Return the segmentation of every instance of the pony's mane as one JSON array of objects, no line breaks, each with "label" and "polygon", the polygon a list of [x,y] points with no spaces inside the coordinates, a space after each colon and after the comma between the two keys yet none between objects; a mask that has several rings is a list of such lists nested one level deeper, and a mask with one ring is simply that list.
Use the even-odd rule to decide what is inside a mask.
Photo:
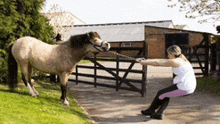
[{"label": "pony's mane", "polygon": [[85,44],[89,44],[91,39],[93,39],[97,37],[98,38],[100,38],[99,34],[96,32],[89,32],[89,33],[78,35],[74,35],[69,38],[68,42],[72,43],[71,44],[71,47],[76,48],[82,48]]}]

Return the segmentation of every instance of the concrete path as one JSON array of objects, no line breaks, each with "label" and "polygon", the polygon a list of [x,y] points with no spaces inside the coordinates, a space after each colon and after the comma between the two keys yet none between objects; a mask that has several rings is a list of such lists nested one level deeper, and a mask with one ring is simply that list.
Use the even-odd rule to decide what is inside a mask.
[{"label": "concrete path", "polygon": [[[201,92],[197,91],[192,95],[185,97],[171,98],[170,103],[167,109],[163,120],[153,120],[148,117],[141,115],[140,111],[147,108],[150,104],[159,89],[166,87],[172,84],[172,73],[171,68],[157,67],[148,67],[148,77],[147,96],[143,97],[138,93],[133,92],[129,91],[120,90],[117,92],[113,89],[102,87],[93,88],[94,86],[83,84],[79,84],[77,85],[73,82],[69,82],[69,89],[72,93],[75,98],[78,102],[88,113],[95,123],[100,124],[219,124],[220,120],[220,97],[206,92]],[[105,63],[106,65],[110,66],[109,63]]]}]

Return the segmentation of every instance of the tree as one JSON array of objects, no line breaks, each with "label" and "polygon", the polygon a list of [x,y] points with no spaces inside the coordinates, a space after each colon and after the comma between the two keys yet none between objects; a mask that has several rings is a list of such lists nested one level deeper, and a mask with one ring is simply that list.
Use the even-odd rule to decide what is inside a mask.
[{"label": "tree", "polygon": [[57,6],[59,5],[53,5],[48,12],[49,13],[45,13],[44,16],[46,16],[48,19],[51,26],[53,26],[54,30],[54,31],[57,35],[58,33],[62,36],[62,40],[66,40],[68,38],[69,34],[70,31],[74,24],[75,24],[73,15],[69,12],[62,11],[62,9]]},{"label": "tree", "polygon": [[17,39],[24,36],[31,36],[39,39],[45,42],[49,43],[53,43],[55,42],[51,39],[54,37],[53,27],[49,25],[48,21],[49,20],[45,17],[39,12],[45,0],[1,0],[0,3],[0,56],[0,66],[1,64],[0,73],[0,82],[5,82],[7,69],[6,63],[7,55],[7,49],[10,43],[14,42]]},{"label": "tree", "polygon": [[[172,2],[172,4],[167,6],[172,8],[175,7],[179,7],[179,11],[185,11],[186,13],[186,18],[190,18],[193,19],[202,17],[201,18],[198,22],[200,23],[209,22],[213,22],[220,21],[220,0],[177,0],[167,0]],[[176,1],[175,3],[173,2]]]}]

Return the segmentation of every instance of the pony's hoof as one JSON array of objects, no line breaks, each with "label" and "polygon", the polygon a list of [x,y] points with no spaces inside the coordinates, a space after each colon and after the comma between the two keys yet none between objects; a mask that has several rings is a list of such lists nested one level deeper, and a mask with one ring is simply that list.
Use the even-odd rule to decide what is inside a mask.
[{"label": "pony's hoof", "polygon": [[32,92],[34,93],[30,93],[30,96],[37,98],[39,95],[39,93]]},{"label": "pony's hoof", "polygon": [[65,97],[65,101],[64,99],[63,104],[67,106],[68,108],[69,106],[69,102]]},{"label": "pony's hoof", "polygon": [[37,98],[39,95],[38,91],[36,94]]},{"label": "pony's hoof", "polygon": [[31,94],[31,96],[37,98],[39,95],[40,94]]},{"label": "pony's hoof", "polygon": [[40,96],[39,95],[39,93],[34,93],[32,94],[31,95],[31,96],[36,97]]},{"label": "pony's hoof", "polygon": [[35,95],[36,94],[38,97],[39,95],[39,94],[35,88],[36,87],[32,86],[32,89]]}]

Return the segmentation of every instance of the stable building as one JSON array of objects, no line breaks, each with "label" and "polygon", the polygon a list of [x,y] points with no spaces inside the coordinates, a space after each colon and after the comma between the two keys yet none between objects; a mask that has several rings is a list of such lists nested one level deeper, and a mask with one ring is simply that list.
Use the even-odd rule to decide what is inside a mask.
[{"label": "stable building", "polygon": [[[166,20],[164,21],[156,21],[142,22],[120,23],[99,24],[89,25],[75,25],[71,30],[69,35],[73,35],[82,34],[87,32],[94,31],[98,32],[100,34],[101,38],[111,43],[112,47],[116,46],[119,47],[137,47],[139,42],[146,42],[147,44],[147,52],[148,58],[165,58],[166,56],[166,51],[167,47],[173,44],[192,47],[200,44],[204,37],[203,34],[209,34],[209,33],[186,30],[180,29],[181,27],[185,28],[187,26],[175,26],[172,21],[173,20]],[[128,50],[128,52],[124,53],[131,56],[133,56],[137,54],[133,52],[131,53],[130,54]]]}]

